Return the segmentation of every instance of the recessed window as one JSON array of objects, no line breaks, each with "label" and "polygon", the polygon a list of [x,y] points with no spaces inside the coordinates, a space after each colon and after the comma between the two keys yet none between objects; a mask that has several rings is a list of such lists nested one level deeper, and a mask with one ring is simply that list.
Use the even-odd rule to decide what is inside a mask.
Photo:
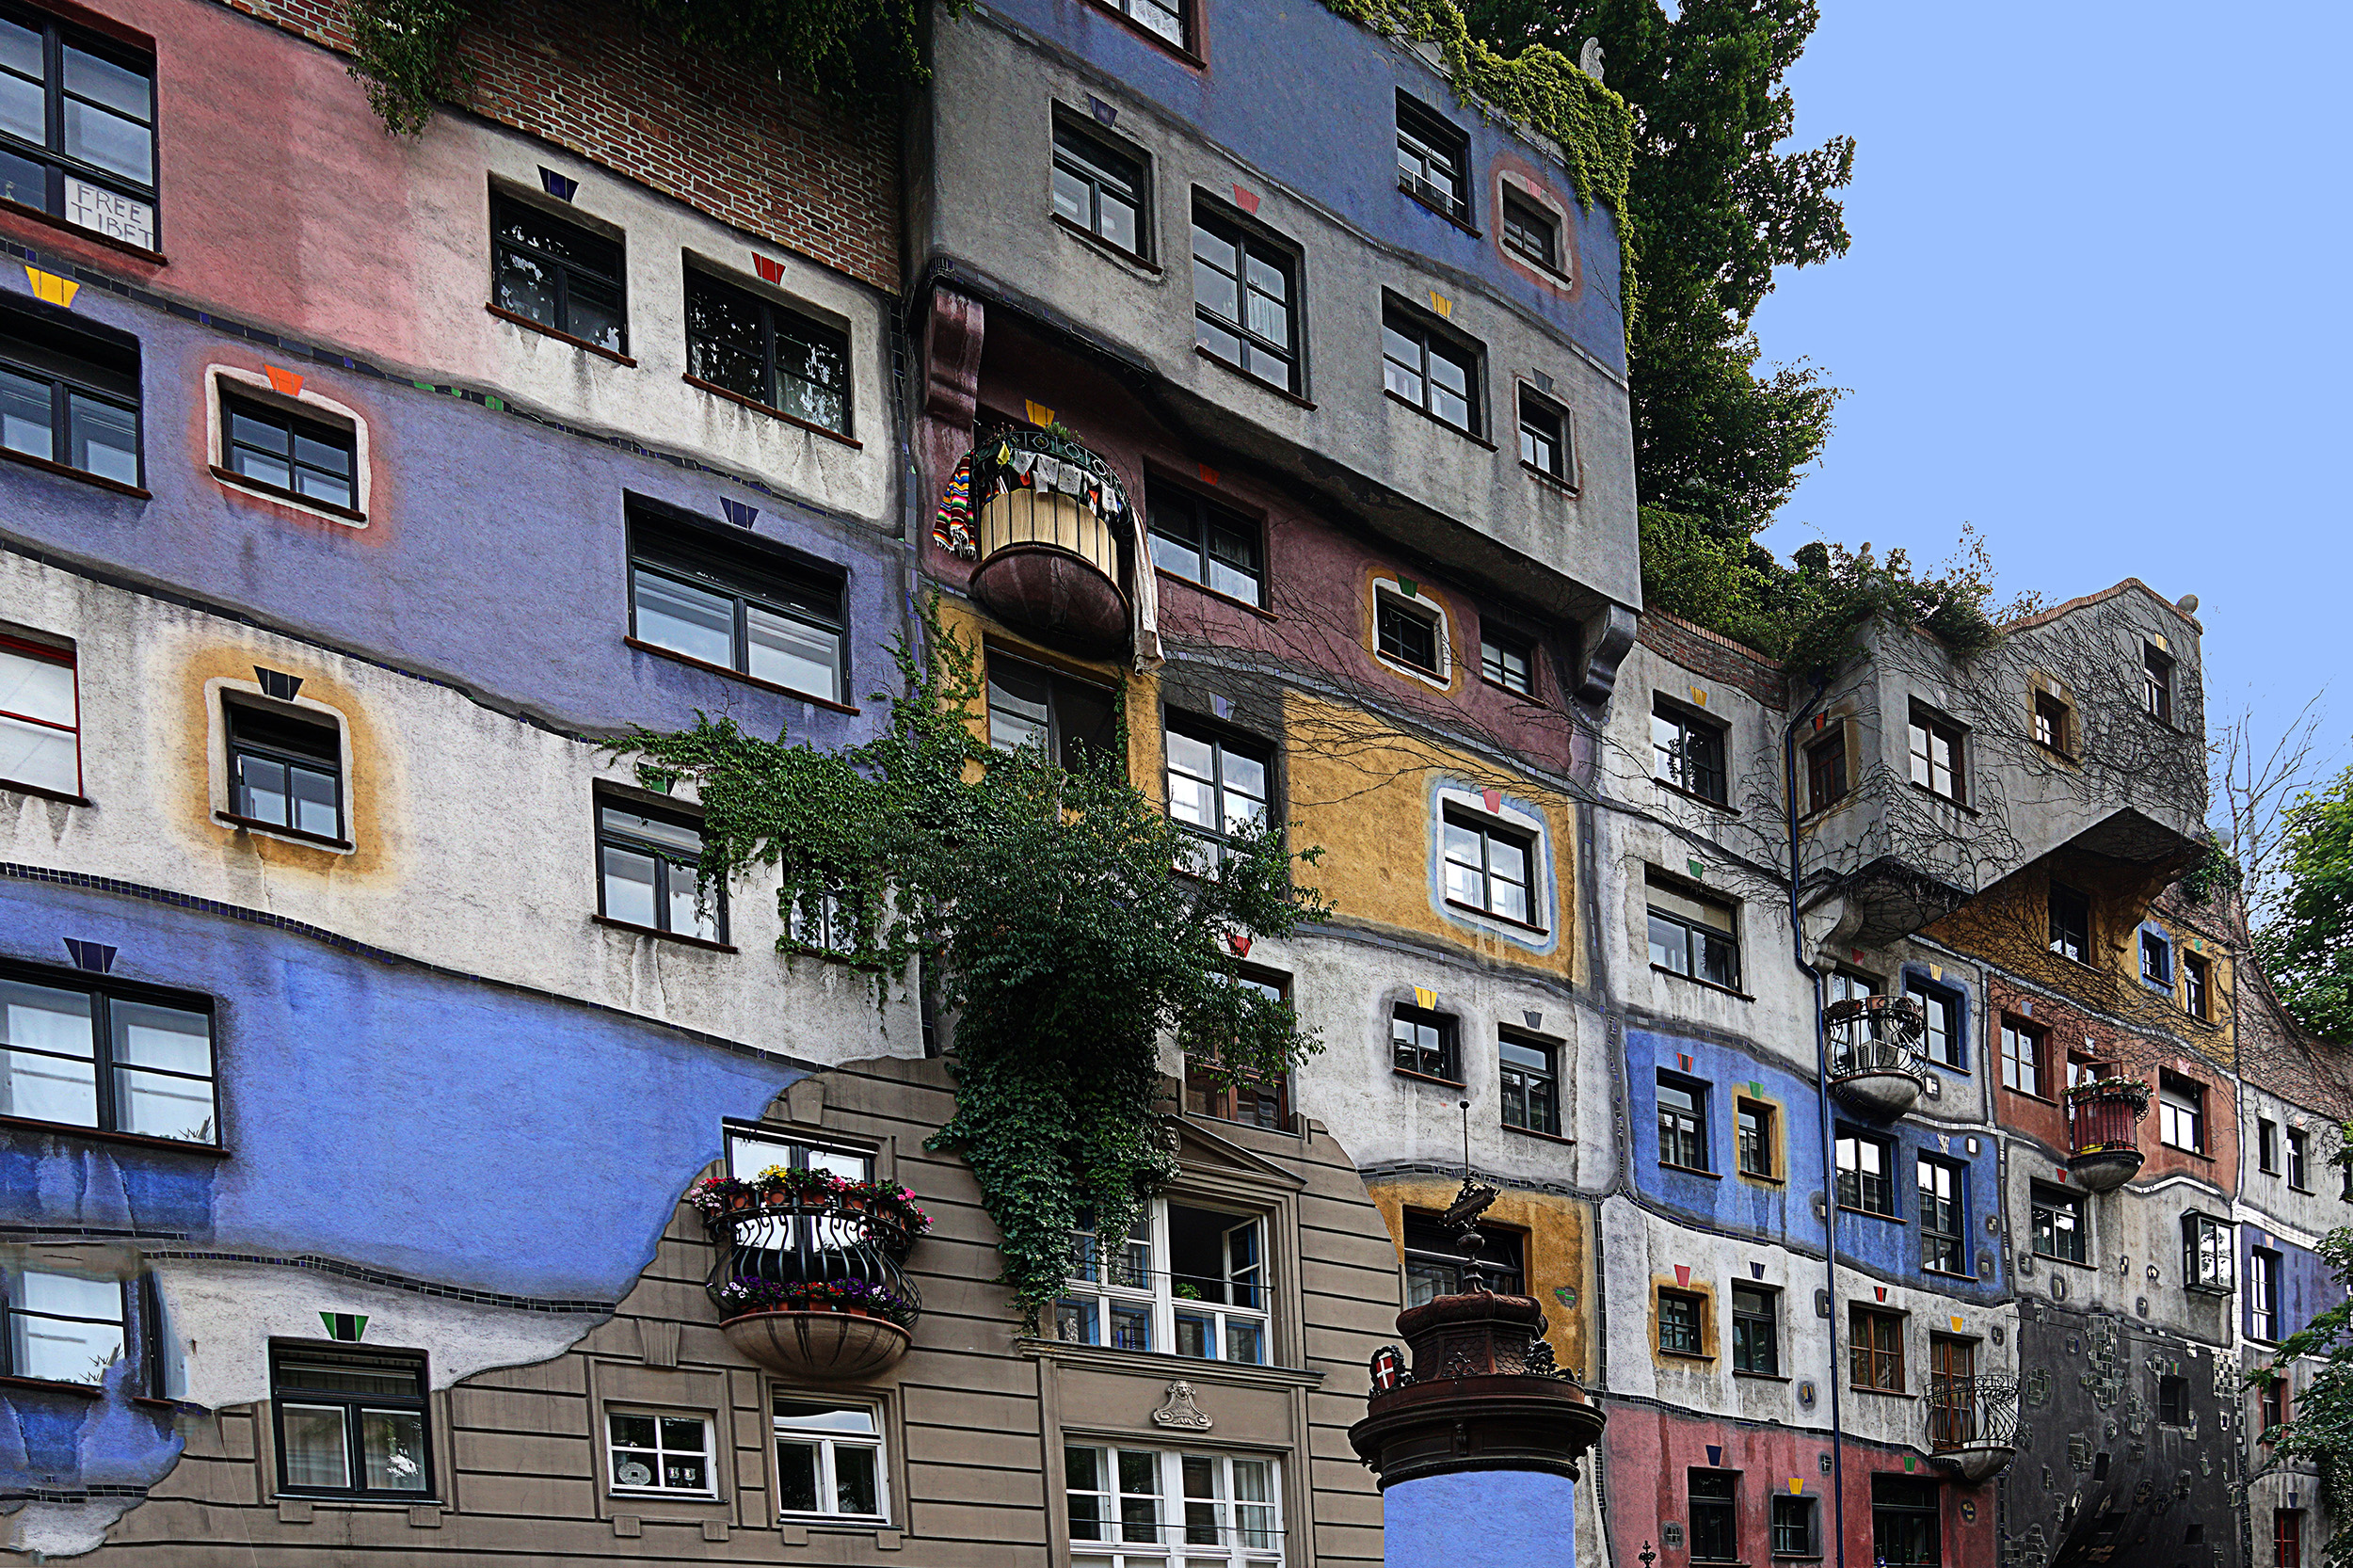
[{"label": "recessed window", "polygon": [[2249,1251],[2247,1283],[2248,1333],[2251,1338],[2274,1343],[2282,1337],[2280,1317],[2280,1279],[2281,1254],[2268,1249],[2252,1247]]},{"label": "recessed window", "polygon": [[635,510],[630,517],[631,633],[637,640],[704,664],[829,701],[842,702],[848,674],[841,578],[705,529]]},{"label": "recessed window", "polygon": [[1843,727],[1833,723],[1826,736],[1805,749],[1809,812],[1825,810],[1842,799],[1849,791],[1849,776]]},{"label": "recessed window", "polygon": [[[1136,1568],[1168,1562],[1168,1545],[1177,1543],[1187,1568],[1283,1568],[1285,1533],[1279,1498],[1279,1464],[1270,1459],[1068,1444],[1064,1451],[1064,1490],[1074,1560],[1085,1568]],[[1115,1544],[1101,1553],[1085,1548],[1087,1543],[1140,1544],[1144,1551],[1121,1557]]]},{"label": "recessed window", "polygon": [[[1237,1080],[1216,1070],[1219,1052],[1213,1048],[1188,1043],[1183,1094],[1187,1112],[1277,1131],[1289,1130],[1291,1125],[1288,1073],[1277,1073],[1272,1080],[1251,1079]],[[1267,971],[1243,970],[1232,977],[1232,984],[1276,1005],[1289,1007],[1289,977]]]},{"label": "recessed window", "polygon": [[1556,1048],[1507,1035],[1498,1039],[1499,1082],[1502,1102],[1501,1118],[1504,1125],[1556,1136],[1560,1130],[1559,1076]]},{"label": "recessed window", "polygon": [[1376,635],[1378,650],[1384,658],[1434,677],[1442,675],[1440,660],[1441,629],[1435,614],[1378,588],[1375,593]]},{"label": "recessed window", "polygon": [[2048,932],[2050,951],[2078,963],[2088,963],[2090,950],[2090,910],[2088,896],[2055,881],[2050,885],[2048,903]]},{"label": "recessed window", "polygon": [[1917,1162],[1917,1194],[1922,1269],[1931,1272],[1955,1275],[1967,1275],[1965,1181],[1964,1170],[1948,1161],[1922,1156]]},{"label": "recessed window", "polygon": [[[856,952],[865,922],[867,903],[863,890],[828,878],[821,890],[795,893],[788,920],[788,938],[793,945],[822,953],[847,955]],[[714,887],[714,898],[722,895]]]},{"label": "recessed window", "polygon": [[1144,162],[1105,138],[1078,129],[1057,114],[1053,127],[1052,203],[1055,216],[1121,250],[1140,257],[1147,254],[1145,184]]},{"label": "recessed window", "polygon": [[1740,982],[1740,963],[1732,906],[1653,877],[1646,884],[1649,960],[1656,967],[1737,991]]},{"label": "recessed window", "polygon": [[1751,1287],[1734,1286],[1731,1290],[1734,1370],[1770,1377],[1779,1375],[1778,1330],[1778,1292]]},{"label": "recessed window", "polygon": [[1841,1208],[1894,1218],[1897,1213],[1894,1171],[1896,1151],[1893,1141],[1843,1127],[1837,1132],[1834,1144],[1837,1203]]},{"label": "recessed window", "polygon": [[2173,988],[2173,951],[2171,942],[2160,934],[2144,929],[2139,934],[2139,950],[2141,976],[2145,984],[2169,991]]},{"label": "recessed window", "polygon": [[1900,1392],[1904,1389],[1903,1316],[1857,1305],[1851,1307],[1849,1341],[1853,1386],[1864,1389]]},{"label": "recessed window", "polygon": [[1196,312],[1196,344],[1208,354],[1281,390],[1296,393],[1301,390],[1295,307],[1296,261],[1292,253],[1257,234],[1196,206],[1193,221],[1193,247]]},{"label": "recessed window", "polygon": [[2083,1200],[2079,1194],[2039,1185],[2032,1188],[2031,1208],[2034,1251],[2038,1256],[2076,1263],[2086,1262],[2087,1241]]},{"label": "recessed window", "polygon": [[1467,136],[1437,112],[1401,90],[1397,104],[1399,186],[1418,200],[1461,223],[1470,223]]},{"label": "recessed window", "polygon": [[1104,0],[1110,8],[1131,19],[1145,29],[1178,49],[1187,48],[1185,20],[1181,0]]},{"label": "recessed window", "polygon": [[1872,1477],[1872,1512],[1875,1568],[1936,1568],[1941,1560],[1942,1524],[1938,1484],[1930,1479],[1880,1473]]},{"label": "recessed window", "polygon": [[1657,1107],[1661,1163],[1703,1173],[1711,1170],[1708,1133],[1708,1086],[1701,1081],[1661,1072],[1657,1079]]},{"label": "recessed window", "polygon": [[2275,1441],[2278,1432],[2290,1420],[2290,1372],[2275,1364],[2267,1369],[2272,1375],[2259,1385],[2259,1411],[2257,1421],[2258,1439],[2268,1445]]},{"label": "recessed window", "polygon": [[1559,224],[1553,215],[1507,187],[1502,196],[1502,244],[1509,252],[1546,271],[1560,271]]},{"label": "recessed window", "polygon": [[2217,1290],[2233,1289],[2234,1278],[2232,1227],[2229,1223],[2192,1209],[2183,1216],[2185,1246],[2185,1282],[2190,1286]]},{"label": "recessed window", "polygon": [[787,1518],[876,1521],[888,1518],[888,1476],[878,1414],[872,1404],[778,1395],[772,1410],[772,1431],[776,1448],[779,1512]]},{"label": "recessed window", "polygon": [[1114,694],[1108,689],[1060,675],[990,649],[987,655],[990,744],[994,749],[1010,752],[1025,746],[1041,747],[1047,758],[1074,772],[1095,767],[1106,760],[1124,776],[1125,759],[1118,746],[1119,733]]},{"label": "recessed window", "polygon": [[156,151],[152,55],[34,13],[0,17],[0,196],[142,249],[155,250]]},{"label": "recessed window", "polygon": [[1186,827],[1194,848],[1185,869],[1212,875],[1236,850],[1236,838],[1263,828],[1267,820],[1270,765],[1267,752],[1261,747],[1239,742],[1220,732],[1186,726],[1172,716],[1163,733],[1167,762],[1166,782],[1169,815]]},{"label": "recessed window", "polygon": [[1771,1524],[1772,1552],[1775,1557],[1814,1558],[1821,1555],[1817,1529],[1817,1499],[1809,1496],[1777,1494],[1772,1496]]},{"label": "recessed window", "polygon": [[2279,1174],[2278,1150],[2278,1125],[2268,1119],[2259,1118],[2257,1124],[2258,1169],[2265,1174]]},{"label": "recessed window", "polygon": [[1957,728],[1913,705],[1909,733],[1911,780],[1933,794],[1958,804],[1965,800],[1966,785],[1962,763],[1962,734]]},{"label": "recessed window", "polygon": [[356,509],[357,432],[349,425],[332,424],[224,392],[221,398],[224,446],[222,466],[258,488],[349,512]]},{"label": "recessed window", "polygon": [[1728,803],[1728,778],[1724,728],[1662,699],[1655,702],[1652,723],[1656,778],[1721,805]]},{"label": "recessed window", "polygon": [[1736,1101],[1736,1139],[1737,1168],[1741,1174],[1769,1177],[1776,1176],[1776,1112],[1773,1107],[1753,1099],[1742,1098]]},{"label": "recessed window", "polygon": [[613,1411],[607,1413],[611,1482],[614,1491],[708,1496],[715,1495],[708,1420],[698,1416]]},{"label": "recessed window", "polygon": [[1260,526],[1184,488],[1157,483],[1148,493],[1147,513],[1153,566],[1161,570],[1254,606],[1264,607],[1266,584]]},{"label": "recessed window", "polygon": [[2150,716],[2169,725],[2172,724],[2174,661],[2169,655],[2153,646],[2144,646],[2143,690],[2144,709]]},{"label": "recessed window", "polygon": [[1069,1277],[1055,1308],[1055,1335],[1061,1341],[1257,1365],[1269,1361],[1269,1313],[1263,1221],[1259,1217],[1205,1208],[1168,1199],[1156,1199],[1127,1239],[1103,1239],[1089,1225],[1073,1231]]},{"label": "recessed window", "polygon": [[2095,1082],[2113,1074],[2113,1068],[2080,1051],[2069,1051],[2067,1055],[2067,1088],[2073,1089]]},{"label": "recessed window", "polygon": [[2301,1554],[2303,1511],[2292,1509],[2275,1509],[2273,1538],[2274,1568],[2302,1568]]},{"label": "recessed window", "polygon": [[124,1285],[114,1279],[96,1279],[30,1265],[10,1265],[4,1272],[6,1332],[0,1336],[0,1374],[46,1382],[97,1385],[126,1352],[127,1320]]},{"label": "recessed window", "polygon": [[2045,1078],[2047,1053],[2043,1031],[2008,1016],[2002,1021],[2002,1081],[2006,1088],[2045,1098],[2050,1097]]},{"label": "recessed window", "polygon": [[1411,311],[1392,303],[1385,312],[1383,332],[1385,386],[1389,392],[1449,425],[1474,436],[1481,433],[1480,355],[1476,349],[1443,333]]},{"label": "recessed window", "polygon": [[[135,343],[119,343],[58,324],[26,312],[0,308],[0,444],[8,451],[136,488],[142,479],[139,352]],[[0,62],[0,126],[8,120],[5,90],[11,80]],[[0,33],[15,28],[0,18]],[[8,160],[0,152],[0,171]]]},{"label": "recessed window", "polygon": [[2207,959],[2196,953],[2184,953],[2183,957],[2184,1008],[2192,1017],[2210,1021],[2213,1017],[2210,965]]},{"label": "recessed window", "polygon": [[1657,1304],[1660,1350],[1665,1352],[1698,1356],[1707,1354],[1704,1335],[1704,1298],[1684,1292],[1660,1288]]},{"label": "recessed window", "polygon": [[78,692],[74,653],[70,650],[0,636],[0,788],[27,788],[73,798],[82,795],[78,728]]},{"label": "recessed window", "polygon": [[1522,386],[1519,391],[1519,450],[1522,463],[1565,484],[1573,472],[1567,411]]},{"label": "recessed window", "polygon": [[2157,1419],[2161,1425],[2185,1426],[2189,1423],[2189,1395],[2187,1379],[2177,1376],[2163,1376],[2158,1380],[2157,1401]]},{"label": "recessed window", "polygon": [[1534,924],[1536,888],[1534,883],[1534,838],[1485,817],[1449,807],[1443,813],[1446,897],[1449,904],[1472,908],[1522,924]]},{"label": "recessed window", "polygon": [[1960,1002],[1956,995],[1917,980],[1906,984],[1905,993],[1921,1011],[1924,1024],[1923,1049],[1930,1060],[1957,1069],[1966,1069],[1965,1044],[1959,1025]]},{"label": "recessed window", "polygon": [[2308,1133],[2291,1128],[2285,1134],[2287,1155],[2286,1176],[2288,1185],[2297,1192],[2309,1192]]},{"label": "recessed window", "polygon": [[346,842],[343,792],[342,734],[333,719],[314,711],[225,700],[232,814],[248,824],[288,831],[337,843]]},{"label": "recessed window", "polygon": [[280,1490],[290,1493],[412,1498],[431,1493],[424,1359],[423,1355],[280,1347],[271,1352],[272,1392],[280,1454]]},{"label": "recessed window", "polygon": [[1482,623],[1481,653],[1482,680],[1523,696],[1534,697],[1534,657],[1532,645],[1526,639],[1504,629]]},{"label": "recessed window", "polygon": [[1731,1561],[1738,1560],[1737,1515],[1737,1476],[1734,1472],[1707,1469],[1692,1469],[1687,1472],[1688,1505],[1689,1515],[1689,1558],[1695,1561]]},{"label": "recessed window", "polygon": [[[1458,1249],[1456,1233],[1443,1226],[1436,1218],[1409,1212],[1403,1218],[1402,1253],[1406,1277],[1406,1304],[1410,1307],[1425,1304],[1438,1296],[1463,1294],[1470,1288],[1465,1255]],[[1484,1221],[1479,1227],[1483,1245],[1480,1256],[1487,1287],[1499,1294],[1521,1294],[1524,1287],[1524,1238],[1522,1233]]]},{"label": "recessed window", "polygon": [[616,354],[626,354],[625,275],[621,244],[506,196],[493,195],[490,203],[493,244],[493,298],[499,308]]},{"label": "recessed window", "polygon": [[2164,1145],[2193,1152],[2205,1151],[2205,1087],[2197,1081],[2168,1071],[2160,1071],[2158,1101],[2160,1141]]},{"label": "recessed window", "polygon": [[1399,1003],[1392,1012],[1393,1064],[1396,1069],[1452,1082],[1462,1081],[1458,1054],[1456,1021],[1453,1016]]},{"label": "recessed window", "polygon": [[2064,753],[2072,751],[2072,713],[2067,704],[2048,692],[2037,691],[2033,697],[2034,738],[2039,744]]},{"label": "recessed window", "polygon": [[685,280],[685,323],[689,377],[808,424],[846,437],[851,434],[849,339],[843,331],[690,268]]},{"label": "recessed window", "polygon": [[598,806],[598,848],[600,867],[600,912],[608,919],[631,925],[718,942],[726,941],[725,890],[714,882],[706,898],[697,886],[704,840],[699,819],[686,813],[636,804],[603,801]]},{"label": "recessed window", "polygon": [[109,984],[88,984],[76,973],[27,968],[0,971],[0,1116],[200,1144],[217,1142],[212,1016],[209,1003],[198,999]]}]

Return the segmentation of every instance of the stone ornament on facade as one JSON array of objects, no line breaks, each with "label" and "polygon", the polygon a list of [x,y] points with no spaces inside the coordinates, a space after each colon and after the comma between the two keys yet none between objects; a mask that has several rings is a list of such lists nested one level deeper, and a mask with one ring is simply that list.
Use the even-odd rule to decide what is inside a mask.
[{"label": "stone ornament on facade", "polygon": [[1162,1428],[1206,1431],[1213,1426],[1212,1418],[1196,1405],[1192,1384],[1188,1381],[1176,1380],[1166,1384],[1166,1402],[1151,1413],[1151,1421]]}]

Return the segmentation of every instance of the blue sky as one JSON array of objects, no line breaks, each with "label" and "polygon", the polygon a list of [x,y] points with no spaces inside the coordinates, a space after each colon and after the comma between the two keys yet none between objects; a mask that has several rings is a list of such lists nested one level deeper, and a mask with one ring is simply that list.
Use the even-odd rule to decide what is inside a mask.
[{"label": "blue sky", "polygon": [[1847,258],[1784,275],[1755,320],[1768,361],[1810,359],[1847,390],[1827,451],[1762,541],[1784,556],[1812,537],[1908,547],[1916,560],[1945,560],[1966,521],[1987,537],[2002,600],[2031,586],[2055,601],[2137,575],[2167,597],[2200,596],[2210,728],[2250,707],[2259,730],[2275,734],[2323,686],[2322,747],[2353,761],[2350,467],[2353,456],[2353,194],[2342,116],[2353,9],[2340,0],[2286,0],[2256,13],[2169,3],[1921,6],[1881,0],[1822,0],[1823,22],[1791,77],[1804,146],[1843,132],[1859,139]]}]

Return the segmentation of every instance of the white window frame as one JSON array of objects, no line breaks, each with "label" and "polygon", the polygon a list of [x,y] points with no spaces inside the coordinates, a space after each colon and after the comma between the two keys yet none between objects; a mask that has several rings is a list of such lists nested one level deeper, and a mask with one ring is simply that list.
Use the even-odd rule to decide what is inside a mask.
[{"label": "white window frame", "polygon": [[[622,1404],[605,1407],[605,1443],[610,1493],[616,1496],[711,1499],[718,1496],[718,1462],[712,1439],[712,1420],[706,1413]],[[660,1423],[670,1420],[694,1420],[702,1431],[701,1457],[706,1484],[700,1489],[668,1486],[660,1480],[667,1457],[687,1455],[691,1450],[671,1448],[664,1443]],[[655,1480],[640,1484],[625,1482],[621,1477],[623,1445],[616,1440],[613,1425],[615,1417],[634,1416],[656,1421]],[[625,1447],[631,1454],[647,1452],[633,1444]]]},{"label": "white window frame", "polygon": [[[891,1517],[890,1476],[883,1411],[877,1403],[845,1399],[834,1402],[866,1409],[872,1419],[872,1433],[839,1432],[794,1423],[796,1418],[776,1415],[771,1404],[771,1443],[779,1448],[787,1443],[813,1448],[817,1453],[817,1495],[820,1508],[810,1511],[777,1509],[780,1520],[798,1522],[853,1522],[863,1525],[888,1525]],[[840,1448],[855,1448],[873,1453],[876,1512],[848,1513],[834,1506],[839,1496],[836,1454]],[[790,1402],[801,1397],[796,1391],[779,1390],[779,1396]],[[823,1390],[807,1391],[814,1402],[823,1402]],[[781,1499],[781,1461],[779,1457],[779,1495]]]},{"label": "white window frame", "polygon": [[[1070,1530],[1071,1568],[1158,1568],[1180,1558],[1186,1568],[1283,1568],[1285,1537],[1281,1461],[1273,1455],[1193,1453],[1066,1441],[1064,1471],[1064,1520]],[[1121,1454],[1147,1454],[1154,1463],[1155,1493],[1079,1489],[1069,1486],[1068,1456],[1074,1449],[1094,1453],[1099,1480],[1118,1488]],[[1074,1496],[1098,1498],[1097,1512],[1103,1533],[1119,1537],[1148,1528],[1151,1540],[1083,1538],[1067,1510]],[[1234,1496],[1237,1464],[1263,1465],[1265,1500],[1241,1500]],[[1193,1499],[1185,1493],[1184,1475],[1187,1459],[1212,1466],[1214,1496]],[[1153,1523],[1128,1522],[1123,1504],[1150,1501]],[[1253,1522],[1243,1523],[1241,1509],[1261,1511]],[[1213,1532],[1213,1543],[1194,1540],[1195,1530]],[[1193,1504],[1206,1508],[1206,1519],[1194,1514]]]},{"label": "white window frame", "polygon": [[[2165,1146],[2201,1154],[2205,1152],[2202,1143],[2206,1113],[2203,1085],[2198,1085],[2200,1093],[2193,1096],[2167,1087],[2161,1078],[2158,1094],[2160,1143]],[[2188,1143],[2177,1141],[2175,1132],[2185,1122]]]},{"label": "white window frame", "polygon": [[[1226,1360],[1229,1326],[1256,1326],[1260,1358],[1254,1365],[1274,1365],[1266,1213],[1226,1209],[1179,1193],[1173,1200],[1181,1206],[1233,1220],[1225,1232],[1225,1266],[1228,1284],[1255,1284],[1260,1304],[1256,1308],[1176,1296],[1170,1259],[1170,1196],[1155,1197],[1140,1226],[1126,1240],[1115,1267],[1103,1267],[1098,1236],[1091,1230],[1072,1231],[1072,1271],[1054,1310],[1052,1336],[1059,1341],[1176,1355],[1188,1359]],[[1111,1345],[1114,1311],[1144,1323],[1147,1341],[1143,1347]],[[1196,1357],[1176,1349],[1178,1319],[1200,1320],[1209,1354]],[[1235,1232],[1255,1230],[1256,1262],[1237,1266],[1231,1244]]]}]

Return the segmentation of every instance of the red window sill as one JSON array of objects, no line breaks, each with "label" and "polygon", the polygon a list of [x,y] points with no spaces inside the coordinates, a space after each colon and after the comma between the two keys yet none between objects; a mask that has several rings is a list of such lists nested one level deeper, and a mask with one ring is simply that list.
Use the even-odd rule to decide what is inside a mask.
[{"label": "red window sill", "polygon": [[627,355],[565,332],[515,312],[486,302],[484,308],[491,316],[519,328],[537,333],[628,367],[636,368],[637,361]]},{"label": "red window sill", "polygon": [[32,455],[0,447],[0,456],[31,469],[143,501],[152,498],[150,490]]},{"label": "red window sill", "polygon": [[863,441],[689,374],[683,374],[681,379],[693,387],[856,450],[862,450]]},{"label": "red window sill", "polygon": [[230,1151],[219,1145],[57,1123],[13,1116],[0,1116],[0,1128],[14,1128],[57,1136],[71,1137],[147,1148],[174,1150],[213,1158],[226,1158]]},{"label": "red window sill", "polygon": [[39,208],[0,197],[0,212],[32,220],[66,234],[107,248],[157,266],[168,264],[167,256],[74,223]]}]

